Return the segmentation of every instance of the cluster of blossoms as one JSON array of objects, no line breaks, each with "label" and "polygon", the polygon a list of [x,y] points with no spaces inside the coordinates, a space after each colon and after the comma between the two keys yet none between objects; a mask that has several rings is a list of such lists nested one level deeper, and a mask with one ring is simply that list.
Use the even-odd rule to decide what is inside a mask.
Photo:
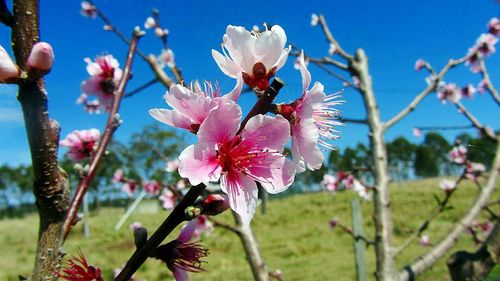
[{"label": "cluster of blossoms", "polygon": [[[187,87],[180,85],[172,85],[164,97],[167,103],[173,109],[153,109],[149,112],[155,119],[168,125],[186,130],[197,135],[198,143],[188,147],[180,154],[178,171],[181,177],[187,178],[191,185],[220,181],[221,190],[228,195],[230,207],[241,216],[243,222],[248,224],[254,215],[257,202],[258,189],[256,182],[260,183],[269,193],[278,193],[287,189],[293,182],[296,171],[307,168],[314,170],[321,168],[324,158],[319,146],[332,148],[330,140],[338,138],[338,132],[334,127],[341,124],[334,119],[341,113],[332,107],[341,103],[337,101],[338,95],[325,96],[323,84],[316,82],[309,91],[311,76],[305,65],[303,53],[300,57],[300,70],[303,88],[301,97],[292,103],[273,106],[276,117],[259,114],[251,117],[242,124],[242,111],[237,102],[244,82],[259,95],[269,87],[269,81],[285,63],[291,48],[286,46],[286,36],[284,31],[278,24],[263,32],[247,31],[242,27],[228,26],[223,39],[223,54],[212,49],[212,55],[223,73],[236,79],[236,85],[227,95],[220,95],[220,89],[206,82],[203,88],[196,82]],[[293,162],[285,157],[282,150],[291,137]]]},{"label": "cluster of blossoms", "polygon": [[480,238],[479,236],[484,237],[488,237],[488,236],[493,229],[494,228],[494,224],[490,221],[486,221],[482,223],[480,223],[474,220],[471,225],[467,228],[467,233],[472,236],[474,242],[478,244],[482,242],[483,242]]},{"label": "cluster of blossoms", "polygon": [[465,177],[471,180],[476,180],[481,174],[485,172],[486,168],[484,164],[470,161],[467,159],[467,155],[468,151],[466,147],[462,145],[458,139],[453,148],[448,154],[448,156],[451,162],[458,165],[464,166],[464,171]]},{"label": "cluster of blossoms", "polygon": [[[83,81],[81,86],[82,94],[78,99],[77,102],[83,104],[85,110],[91,113],[98,113],[100,107],[109,112],[114,96],[115,90],[124,72],[119,67],[118,61],[111,55],[98,56],[93,62],[90,58],[85,58],[84,60],[87,64],[86,70],[90,76],[87,80]],[[88,96],[95,96],[97,100],[90,101],[88,100]]]},{"label": "cluster of blossoms", "polygon": [[351,189],[358,193],[360,197],[366,200],[370,200],[371,196],[368,188],[364,185],[350,173],[340,171],[335,175],[325,174],[320,184],[324,190],[334,192],[342,190],[347,190]]},{"label": "cluster of blossoms", "polygon": [[64,146],[68,148],[67,156],[71,161],[79,162],[89,158],[95,152],[95,148],[101,137],[100,133],[98,129],[91,129],[89,130],[76,130],[69,134],[64,139],[60,141],[60,146]]},{"label": "cluster of blossoms", "polygon": [[474,73],[481,71],[480,61],[482,57],[487,57],[494,53],[496,50],[495,46],[498,41],[498,37],[500,34],[500,23],[498,18],[492,18],[487,25],[488,33],[481,34],[473,47],[469,49],[466,64],[470,66],[471,71]]},{"label": "cluster of blossoms", "polygon": [[123,170],[119,169],[114,172],[114,173],[112,181],[114,183],[123,183],[122,190],[122,191],[126,193],[130,196],[133,196],[139,186],[139,184],[136,180],[132,179],[130,179],[124,176]]},{"label": "cluster of blossoms", "polygon": [[156,36],[162,38],[168,36],[169,32],[169,30],[167,29],[163,29],[155,19],[156,18],[150,17],[148,17],[145,22],[144,26],[147,30],[148,29],[154,28],[154,32]]},{"label": "cluster of blossoms", "polygon": [[[448,101],[455,103],[459,102],[463,97],[471,99],[478,90],[470,83],[460,88],[454,83],[440,83],[437,88],[437,96],[440,101],[444,104]],[[484,86],[478,85],[478,89],[481,86],[483,90],[479,93],[485,92],[484,91]]]}]

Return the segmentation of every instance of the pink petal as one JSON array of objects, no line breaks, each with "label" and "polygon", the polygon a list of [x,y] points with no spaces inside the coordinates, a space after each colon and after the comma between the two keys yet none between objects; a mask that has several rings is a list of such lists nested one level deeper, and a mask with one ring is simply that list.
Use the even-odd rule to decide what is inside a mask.
[{"label": "pink petal", "polygon": [[150,112],[149,113],[152,117],[161,122],[174,127],[179,128],[185,129],[189,131],[193,130],[192,126],[190,126],[194,123],[187,117],[178,112],[173,110],[161,109],[152,109],[148,111]]},{"label": "pink petal", "polygon": [[187,273],[186,271],[174,266],[175,269],[173,273],[174,277],[176,281],[186,281],[187,279]]},{"label": "pink petal", "polygon": [[197,223],[197,218],[195,218],[185,225],[183,227],[181,230],[177,239],[178,240],[184,243],[186,243],[190,241],[193,236],[195,229],[196,231]]},{"label": "pink petal", "polygon": [[189,146],[180,154],[179,159],[180,161],[178,170],[181,177],[188,178],[192,185],[197,185],[203,182],[212,181],[216,181],[220,178],[221,168],[216,160],[216,152],[210,147],[198,144]]},{"label": "pink petal", "polygon": [[255,213],[258,199],[258,189],[256,184],[253,179],[240,173],[231,172],[223,175],[221,178],[221,189],[228,195],[230,208],[240,215],[241,218],[244,225],[249,225],[249,224]]},{"label": "pink petal", "polygon": [[298,149],[299,154],[298,156],[297,151],[292,151],[294,160],[296,162],[302,158],[309,168],[315,170],[320,169],[323,162],[324,157],[317,145],[319,137],[319,133],[312,117],[307,119],[301,119],[300,123],[292,126],[293,137],[292,138],[292,147],[296,145]]},{"label": "pink petal", "polygon": [[97,95],[100,91],[101,93],[101,86],[100,84],[102,80],[102,78],[98,76],[93,76],[88,79],[82,82],[81,87],[81,91],[84,93],[91,95]]},{"label": "pink petal", "polygon": [[241,74],[241,70],[237,64],[226,56],[224,56],[217,51],[212,49],[212,55],[217,64],[223,73],[235,79],[240,72]]},{"label": "pink petal", "polygon": [[[296,168],[294,163],[284,156],[275,156],[274,155],[275,159],[272,163],[269,168],[270,174],[266,180],[259,181],[262,185],[266,191],[272,194],[276,194],[281,192],[285,190],[293,183],[295,175]],[[256,174],[256,170],[252,170],[252,174]]]},{"label": "pink petal", "polygon": [[177,84],[170,87],[169,91],[164,97],[169,105],[175,110],[190,118],[195,124],[200,124],[204,121],[207,116],[209,111],[215,106],[210,97],[206,97],[193,92],[183,86]]},{"label": "pink petal", "polygon": [[305,94],[310,84],[311,80],[311,75],[309,71],[307,69],[304,59],[304,54],[303,50],[302,50],[298,59],[298,60],[300,67],[300,72],[302,77],[303,93],[304,94]]},{"label": "pink petal", "polygon": [[242,133],[243,142],[247,143],[251,143],[257,148],[263,149],[266,148],[282,151],[284,146],[288,141],[290,137],[290,126],[288,121],[280,115],[272,117],[259,114],[253,117],[249,120]]},{"label": "pink petal", "polygon": [[224,47],[228,50],[229,54],[234,62],[240,67],[240,69],[249,74],[252,73],[253,66],[257,62],[255,52],[255,45],[256,37],[254,36],[248,31],[243,27],[239,26],[235,26],[229,25],[226,30],[226,33],[223,37]]},{"label": "pink petal", "polygon": [[236,102],[240,95],[243,87],[243,81],[242,74],[240,71],[237,75],[237,82],[234,88],[229,93],[224,96],[224,98],[230,99]]},{"label": "pink petal", "polygon": [[227,99],[218,99],[218,107],[210,112],[205,120],[201,125],[198,132],[199,143],[202,144],[211,145],[214,149],[219,144],[232,139],[235,135],[240,125],[240,121],[242,114],[241,108],[234,101]]}]

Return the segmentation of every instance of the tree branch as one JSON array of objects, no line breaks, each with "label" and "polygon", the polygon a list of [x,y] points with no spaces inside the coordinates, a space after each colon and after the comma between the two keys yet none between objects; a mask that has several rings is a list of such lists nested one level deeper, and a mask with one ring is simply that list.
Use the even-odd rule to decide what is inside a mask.
[{"label": "tree branch", "polygon": [[399,273],[399,280],[404,281],[409,280],[415,276],[423,272],[429,268],[453,246],[457,242],[459,237],[471,224],[481,211],[484,205],[488,204],[488,201],[495,189],[498,175],[500,168],[500,142],[497,142],[497,146],[495,158],[486,186],[482,190],[480,194],[476,199],[471,209],[462,218],[452,231],[450,231],[448,235],[436,245],[427,253],[417,259],[412,263],[404,267]]},{"label": "tree branch", "polygon": [[340,56],[349,61],[353,60],[354,57],[343,50],[338,42],[336,41],[331,33],[329,28],[323,15],[319,15],[319,23],[324,33],[327,40],[336,47],[336,51]]},{"label": "tree branch", "polygon": [[469,121],[485,136],[495,141],[498,141],[498,139],[493,132],[493,131],[484,126],[459,102],[456,102],[455,104],[459,111],[460,112],[464,114]]},{"label": "tree branch", "polygon": [[157,78],[153,78],[153,79],[147,82],[135,89],[129,92],[124,95],[124,98],[127,98],[133,96],[138,93],[147,88],[153,85],[159,81]]},{"label": "tree branch", "polygon": [[480,58],[480,72],[483,78],[483,80],[485,84],[486,89],[490,92],[495,101],[496,101],[497,105],[500,105],[500,96],[498,92],[493,85],[490,79],[486,66],[485,62],[483,58]]},{"label": "tree branch", "polygon": [[80,181],[76,190],[74,197],[71,202],[64,225],[64,237],[66,238],[73,226],[79,208],[86,192],[96,173],[100,163],[105,154],[107,146],[111,140],[114,133],[119,125],[117,118],[120,105],[128,82],[131,76],[131,68],[138,41],[142,35],[141,31],[135,30],[132,39],[129,49],[123,74],[119,84],[115,92],[111,108],[104,133],[96,151],[91,158],[88,173]]},{"label": "tree branch", "polygon": [[387,130],[398,122],[406,116],[411,112],[415,110],[419,103],[429,94],[434,91],[438,84],[443,78],[450,69],[456,67],[456,66],[465,62],[468,56],[466,56],[456,60],[450,59],[448,63],[443,67],[437,76],[433,76],[434,78],[430,83],[421,93],[417,95],[411,103],[405,108],[393,117],[387,121],[384,125],[384,130]]}]

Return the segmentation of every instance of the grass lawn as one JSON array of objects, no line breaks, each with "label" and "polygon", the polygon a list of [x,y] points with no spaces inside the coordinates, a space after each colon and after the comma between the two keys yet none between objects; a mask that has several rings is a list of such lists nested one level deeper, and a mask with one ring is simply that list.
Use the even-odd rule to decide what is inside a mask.
[{"label": "grass lawn", "polygon": [[[261,215],[259,210],[252,224],[268,266],[271,270],[282,269],[286,281],[323,280],[355,280],[353,248],[351,237],[338,229],[332,230],[328,227],[328,220],[336,215],[344,225],[350,225],[350,201],[357,196],[351,192],[333,194],[322,192],[319,193],[296,195],[269,201],[267,215]],[[90,218],[91,237],[83,238],[81,226],[77,226],[65,245],[65,252],[75,256],[80,248],[90,263],[98,266],[103,270],[106,280],[112,280],[112,270],[122,266],[134,250],[132,233],[128,226],[132,221],[139,221],[152,232],[167,215],[167,210],[154,214],[134,214],[120,231],[114,232],[114,226],[124,210],[119,208],[104,208]],[[18,275],[28,275],[32,269],[36,244],[38,221],[37,215],[33,214],[21,219],[6,219],[0,221],[0,280],[19,280]],[[413,232],[436,205],[433,193],[443,196],[438,186],[438,178],[413,182],[395,183],[391,186],[395,246],[399,245]],[[192,275],[192,280],[253,280],[237,235],[222,229],[216,229],[212,235],[203,239],[203,243],[210,249],[211,254],[206,260],[206,272]],[[461,185],[451,201],[452,209],[445,212],[432,222],[426,234],[430,235],[432,242],[436,242],[447,233],[470,206],[478,191],[471,183]],[[136,275],[140,279],[152,281],[172,279],[169,271],[161,262],[150,259]],[[396,265],[400,268],[425,253],[428,249],[415,242],[397,258]],[[430,270],[417,280],[449,280],[444,257]],[[372,206],[371,202],[364,202],[363,211],[366,237],[373,238]],[[470,236],[465,233],[451,251],[476,249]],[[366,250],[366,256],[369,280],[373,280],[374,262],[373,246]],[[219,221],[232,222],[232,217],[228,212],[218,217]],[[494,211],[500,211],[497,206]]]}]

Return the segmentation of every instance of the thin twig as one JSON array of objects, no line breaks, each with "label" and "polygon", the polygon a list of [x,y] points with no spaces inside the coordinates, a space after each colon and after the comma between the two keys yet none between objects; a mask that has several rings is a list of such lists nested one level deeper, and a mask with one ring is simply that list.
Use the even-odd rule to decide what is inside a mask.
[{"label": "thin twig", "polygon": [[217,227],[221,227],[234,233],[238,235],[242,232],[236,227],[231,225],[230,225],[226,223],[221,222],[210,216],[206,218],[210,221]]},{"label": "thin twig", "polygon": [[142,34],[138,31],[134,31],[130,45],[124,70],[123,75],[117,88],[114,94],[114,98],[106,125],[105,131],[96,151],[91,158],[88,172],[84,178],[79,183],[74,196],[70,204],[64,226],[64,237],[67,237],[74,224],[74,221],[85,194],[96,173],[100,163],[105,154],[107,146],[108,146],[115,131],[119,125],[116,119],[118,115],[118,110],[124,94],[126,86],[130,78],[132,64],[138,41]]},{"label": "thin twig", "polygon": [[425,231],[433,220],[440,214],[445,210],[448,203],[453,194],[457,189],[460,182],[465,178],[465,174],[462,174],[455,182],[455,188],[445,193],[445,197],[440,203],[425,220],[419,227],[416,232],[412,234],[409,238],[407,238],[403,244],[395,249],[393,253],[393,257],[395,257],[402,253],[405,249]]},{"label": "thin twig", "polygon": [[474,128],[474,125],[461,125],[457,126],[432,126],[414,127],[421,130],[422,131],[437,131],[456,130],[460,130]]},{"label": "thin twig", "polygon": [[347,227],[342,224],[338,222],[337,223],[336,227],[338,227],[343,231],[349,235],[356,241],[361,240],[365,243],[367,247],[371,245],[374,245],[375,241],[373,240],[367,239],[366,237],[359,235],[355,235],[351,228],[349,227]]},{"label": "thin twig", "polygon": [[340,117],[338,122],[347,123],[361,124],[365,125],[367,124],[367,120],[365,119],[360,119],[346,118]]},{"label": "thin twig", "polygon": [[489,129],[480,123],[478,119],[469,112],[460,102],[456,102],[455,104],[459,111],[460,112],[464,114],[469,121],[478,129],[479,129],[482,134],[495,141],[497,141],[498,140],[493,131]]},{"label": "thin twig", "polygon": [[330,75],[340,80],[344,83],[345,86],[353,86],[353,85],[350,81],[338,74],[329,69],[323,64],[319,62],[311,61],[313,63],[320,68],[326,72]]},{"label": "thin twig", "polygon": [[138,93],[160,81],[156,78],[153,78],[153,79],[149,81],[135,89],[130,92],[125,94],[124,97],[125,98],[127,98],[133,96]]},{"label": "thin twig", "polygon": [[480,64],[480,72],[481,72],[486,89],[490,92],[495,101],[496,101],[497,105],[500,105],[500,96],[498,92],[493,85],[490,79],[486,66],[485,62],[483,58],[479,58]]},{"label": "thin twig", "polygon": [[451,59],[441,70],[438,75],[434,76],[430,83],[421,93],[417,95],[411,103],[400,112],[390,119],[384,124],[384,130],[387,130],[398,122],[411,112],[414,111],[418,104],[429,94],[434,91],[438,84],[443,78],[448,71],[452,68],[456,67],[456,66],[465,62],[468,56],[465,56],[457,60]]},{"label": "thin twig", "polygon": [[329,28],[323,15],[319,15],[319,23],[328,41],[335,46],[336,50],[336,51],[340,56],[349,61],[353,60],[353,56],[349,54],[341,48],[340,44],[336,41],[331,33]]}]

